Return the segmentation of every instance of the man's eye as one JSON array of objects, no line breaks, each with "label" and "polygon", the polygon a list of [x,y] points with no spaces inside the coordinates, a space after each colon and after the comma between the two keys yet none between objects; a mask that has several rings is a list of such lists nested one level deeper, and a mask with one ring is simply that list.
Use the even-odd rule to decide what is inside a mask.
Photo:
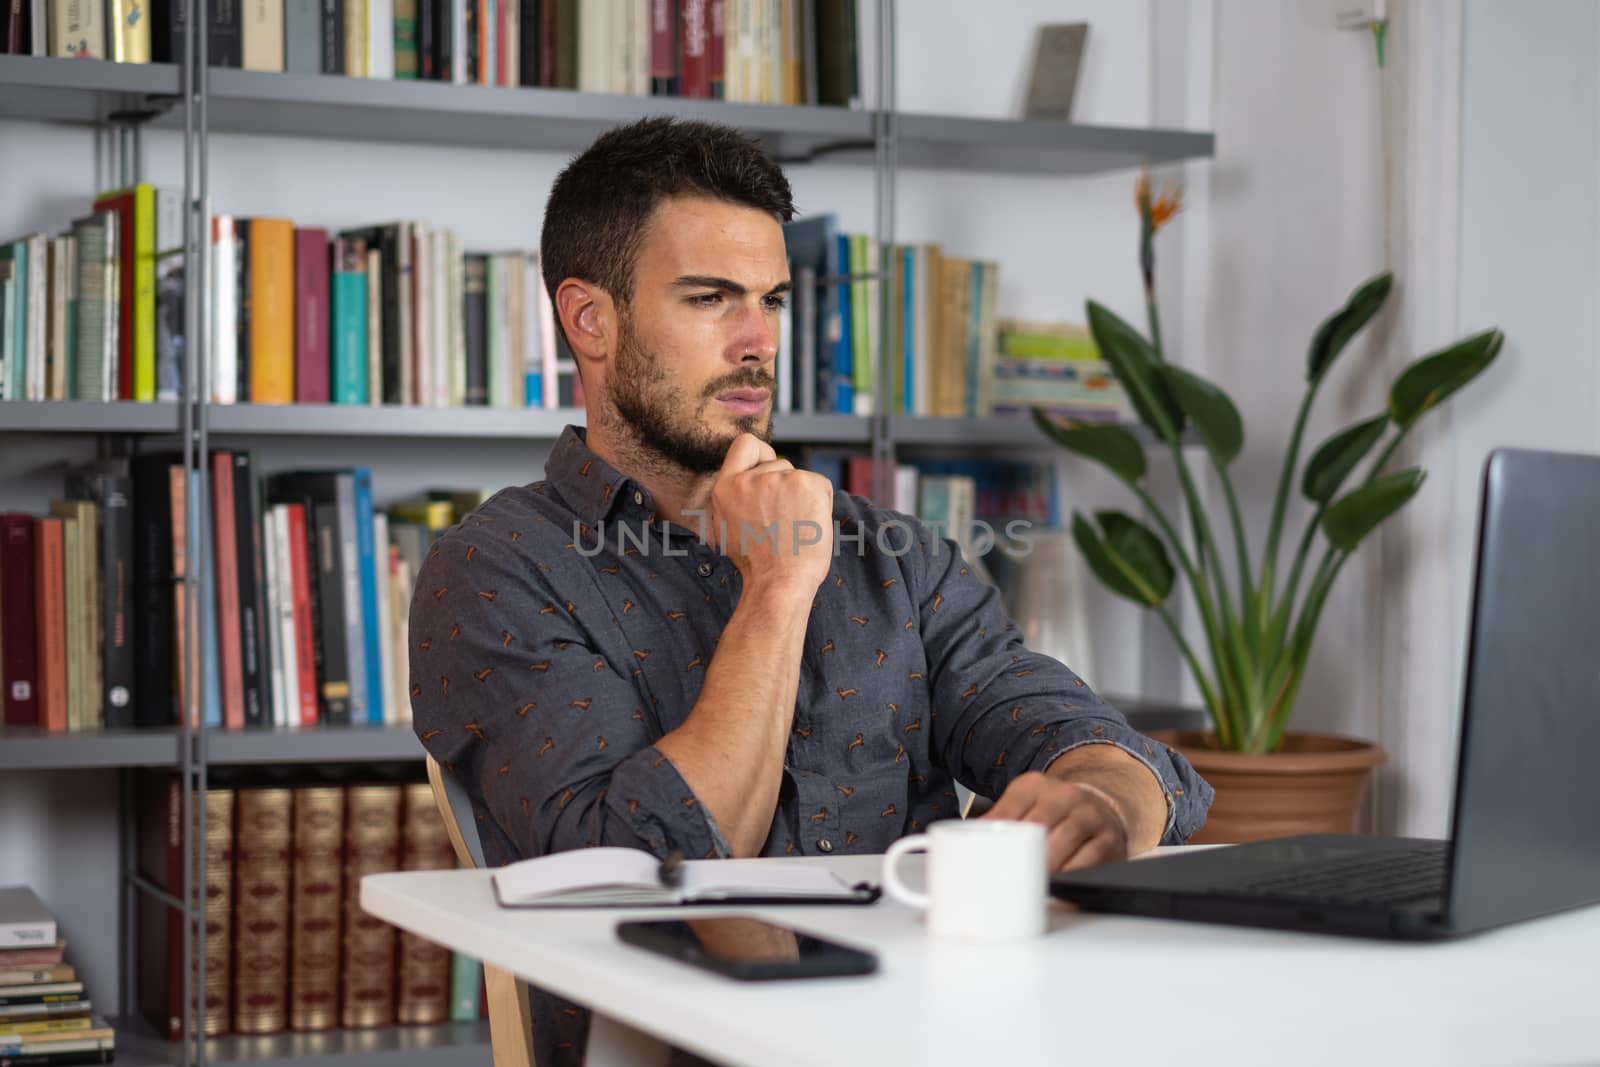
[{"label": "man's eye", "polygon": [[695,295],[690,298],[690,302],[697,306],[712,306],[721,300],[721,294],[717,293]]},{"label": "man's eye", "polygon": [[782,295],[772,295],[765,298],[765,303],[769,310],[780,311],[784,309],[789,305],[786,297]]}]

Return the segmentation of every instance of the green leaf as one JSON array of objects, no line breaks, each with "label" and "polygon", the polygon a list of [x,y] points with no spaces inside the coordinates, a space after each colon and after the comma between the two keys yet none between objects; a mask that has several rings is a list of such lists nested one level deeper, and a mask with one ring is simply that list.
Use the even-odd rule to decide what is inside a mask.
[{"label": "green leaf", "polygon": [[1307,498],[1318,504],[1326,504],[1337,492],[1350,473],[1381,438],[1389,422],[1388,414],[1382,414],[1346,428],[1322,444],[1307,463],[1302,482],[1302,491]]},{"label": "green leaf", "polygon": [[1171,397],[1156,370],[1160,362],[1149,342],[1130,325],[1101,304],[1091,300],[1087,302],[1087,316],[1092,336],[1101,355],[1112,367],[1118,380],[1122,384],[1142,421],[1159,436],[1165,439],[1164,423],[1175,435],[1183,430],[1183,414]]},{"label": "green leaf", "polygon": [[1207,448],[1215,455],[1220,466],[1226,466],[1242,451],[1244,438],[1242,420],[1236,407],[1224,391],[1210,382],[1180,367],[1170,364],[1161,364],[1156,368],[1178,406],[1193,422]]},{"label": "green leaf", "polygon": [[1471,381],[1495,360],[1504,342],[1504,335],[1499,329],[1489,329],[1462,340],[1436,353],[1419,359],[1404,370],[1391,388],[1389,404],[1390,415],[1403,430],[1408,429],[1425,413]]},{"label": "green leaf", "polygon": [[1153,606],[1147,590],[1140,588],[1131,575],[1109,549],[1092,523],[1080,513],[1074,513],[1072,528],[1074,539],[1091,569],[1102,582],[1114,592],[1143,606]]},{"label": "green leaf", "polygon": [[1342,351],[1379,311],[1389,295],[1393,279],[1392,273],[1384,272],[1365,282],[1352,293],[1345,305],[1322,322],[1314,335],[1309,351],[1307,381],[1319,382]]},{"label": "green leaf", "polygon": [[1043,433],[1065,449],[1099,462],[1124,482],[1130,484],[1136,483],[1146,475],[1147,467],[1144,448],[1135,436],[1122,427],[1113,425],[1079,423],[1072,420],[1054,420],[1035,406],[1032,410],[1033,420]]},{"label": "green leaf", "polygon": [[1147,602],[1153,605],[1164,601],[1170,593],[1175,579],[1175,572],[1160,538],[1144,524],[1121,512],[1108,510],[1096,513],[1096,518],[1105,534],[1104,548],[1126,572],[1130,572],[1131,580],[1147,595]]},{"label": "green leaf", "polygon": [[1420,488],[1426,475],[1420,468],[1411,468],[1373,481],[1343,496],[1329,507],[1323,519],[1323,528],[1331,543],[1347,553],[1353,551],[1370,532],[1410,500]]}]

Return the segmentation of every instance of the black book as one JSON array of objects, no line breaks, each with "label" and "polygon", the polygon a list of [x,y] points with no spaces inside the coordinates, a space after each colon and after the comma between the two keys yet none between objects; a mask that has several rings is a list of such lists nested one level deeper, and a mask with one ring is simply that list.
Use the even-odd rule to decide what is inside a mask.
[{"label": "black book", "polygon": [[547,0],[555,4],[555,68],[553,84],[557,88],[578,89],[578,0]]},{"label": "black book", "polygon": [[236,451],[232,456],[234,472],[235,529],[239,596],[241,659],[245,726],[250,727],[271,725],[271,678],[266,652],[265,570],[261,532],[262,507],[259,484],[254,475],[251,454]]},{"label": "black book", "polygon": [[[437,8],[441,6],[441,0],[416,0],[415,42],[418,79],[437,80],[437,57],[435,45],[435,36],[437,28]],[[443,0],[446,7],[449,0]]]},{"label": "black book", "polygon": [[253,288],[250,266],[250,219],[241,216],[236,218],[234,224],[236,243],[236,305],[237,311],[236,334],[237,357],[236,402],[241,404],[251,402],[250,383],[251,379],[250,364],[252,305],[251,293]]},{"label": "black book", "polygon": [[456,58],[459,47],[454,40],[454,30],[452,4],[449,0],[434,0],[432,7],[435,22],[432,39],[434,52],[433,69],[437,80],[448,83],[453,81]]},{"label": "black book", "polygon": [[183,0],[153,0],[149,8],[151,32],[151,58],[155,63],[183,63],[185,36],[185,6]]},{"label": "black book", "polygon": [[174,597],[183,591],[174,583],[174,526],[172,521],[171,468],[181,460],[171,454],[144,454],[132,460],[133,499],[137,502],[133,524],[133,574],[132,617],[138,621],[140,639],[133,644],[134,684],[133,720],[136,726],[173,726],[179,721],[179,693],[175,684],[176,670]]},{"label": "black book", "polygon": [[540,4],[532,0],[523,0],[520,10],[520,63],[519,80],[521,86],[536,87],[540,85],[541,21]]},{"label": "black book", "polygon": [[466,81],[471,84],[475,84],[479,81],[480,63],[478,36],[478,13],[477,4],[471,0],[466,0],[464,8],[464,40],[458,49],[456,59],[466,64]]},{"label": "black book", "polygon": [[344,74],[344,0],[321,0],[320,9],[321,71],[325,74]]},{"label": "black book", "polygon": [[274,476],[268,483],[268,499],[273,503],[301,503],[306,515],[308,569],[312,578],[312,619],[318,683],[319,719],[327,725],[349,725],[351,721],[351,683],[346,632],[345,584],[342,564],[337,472],[293,472]]},{"label": "black book", "polygon": [[815,30],[818,104],[824,106],[849,107],[856,90],[855,0],[817,0]]},{"label": "black book", "polygon": [[242,27],[238,0],[206,0],[210,7],[208,43],[208,65],[232,68],[242,68]]},{"label": "black book", "polygon": [[468,254],[463,256],[463,273],[462,278],[463,298],[462,317],[465,343],[466,363],[465,403],[469,405],[486,405],[488,401],[487,379],[488,375],[487,330],[488,326],[487,283],[488,257],[481,254]]},{"label": "black book", "polygon": [[66,486],[68,498],[94,501],[97,505],[101,551],[102,629],[102,706],[105,726],[111,730],[135,726],[137,626],[133,626],[135,557],[135,515],[133,479],[126,459],[103,459],[69,471]]}]

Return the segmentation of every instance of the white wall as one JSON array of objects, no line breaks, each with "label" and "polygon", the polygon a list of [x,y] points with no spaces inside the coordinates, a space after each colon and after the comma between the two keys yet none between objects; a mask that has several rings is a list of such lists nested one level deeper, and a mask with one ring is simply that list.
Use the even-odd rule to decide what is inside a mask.
[{"label": "white wall", "polygon": [[1600,50],[1600,10],[1585,0],[1541,3],[1535,17],[1516,0],[1467,0],[1462,21],[1458,240],[1452,267],[1459,281],[1452,334],[1462,335],[1497,324],[1508,337],[1499,361],[1471,391],[1456,398],[1431,427],[1425,443],[1436,502],[1428,513],[1408,515],[1404,542],[1418,574],[1399,589],[1398,607],[1406,619],[1397,634],[1414,653],[1390,694],[1385,740],[1405,757],[1408,774],[1394,783],[1393,827],[1412,833],[1442,834],[1448,825],[1482,464],[1491,447],[1514,446],[1595,452],[1600,449],[1600,344],[1595,316],[1595,293],[1600,290],[1600,218],[1594,199],[1600,184],[1600,84],[1594,61]]}]

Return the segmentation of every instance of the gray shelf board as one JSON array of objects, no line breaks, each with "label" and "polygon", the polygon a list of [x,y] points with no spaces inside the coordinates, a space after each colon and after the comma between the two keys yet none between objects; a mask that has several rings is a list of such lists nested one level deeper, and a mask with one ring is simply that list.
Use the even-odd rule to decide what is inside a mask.
[{"label": "gray shelf board", "polygon": [[680,119],[714,121],[738,127],[757,137],[780,159],[800,159],[828,145],[854,144],[848,155],[871,163],[872,116],[866,112],[835,108],[766,106],[660,97],[639,97],[543,88],[506,88],[421,81],[384,81],[319,74],[264,73],[215,68],[210,72],[208,114],[211,129],[250,133],[574,152],[588,146],[603,130],[650,115],[670,115]]},{"label": "gray shelf board", "polygon": [[422,760],[423,750],[410,724],[327,726],[311,728],[287,728],[232,730],[211,729],[206,732],[207,761],[212,765],[241,765],[370,762]]},{"label": "gray shelf board", "polygon": [[1024,174],[1066,175],[1099,173],[1213,156],[1215,148],[1215,136],[1208,132],[1093,126],[1064,122],[1012,120],[954,117],[909,113],[894,117],[900,167]]},{"label": "gray shelf board", "polygon": [[[343,1067],[355,1063],[365,1067],[449,1067],[462,1063],[487,1062],[490,1055],[489,1027],[486,1021],[391,1027],[366,1030],[340,1029],[318,1032],[289,1032],[261,1035],[229,1035],[207,1039],[206,1060],[211,1065],[245,1064],[257,1067]],[[143,1019],[111,1021],[117,1029],[116,1065],[122,1067],[178,1063],[180,1046],[154,1034]]]},{"label": "gray shelf board", "polygon": [[179,405],[169,402],[155,403],[70,401],[0,401],[0,432],[59,433],[177,433],[180,429]]},{"label": "gray shelf board", "polygon": [[572,409],[545,410],[541,409],[472,407],[444,408],[309,404],[277,405],[211,405],[206,414],[211,435],[256,435],[495,438],[519,440],[555,438],[568,423],[583,423],[583,411]]},{"label": "gray shelf board", "polygon": [[[890,433],[896,445],[971,448],[1060,450],[1058,446],[1045,437],[1028,417],[995,416],[975,417],[902,416],[890,418]],[[1149,447],[1157,444],[1154,435],[1140,423],[1124,426]]]},{"label": "gray shelf board", "polygon": [[99,123],[118,113],[164,110],[177,100],[179,89],[179,72],[172,64],[127,64],[96,60],[0,55],[0,117],[66,123]]},{"label": "gray shelf board", "polygon": [[[478,407],[441,408],[306,404],[284,405],[240,405],[212,405],[207,412],[209,431],[213,436],[339,436],[496,439],[512,441],[555,439],[568,424],[583,425],[586,417],[583,409],[509,409]],[[870,438],[870,421],[851,415],[794,415],[775,416],[775,435],[780,442],[829,442],[866,443]]]},{"label": "gray shelf board", "polygon": [[81,732],[52,732],[36,727],[8,726],[0,729],[0,770],[51,770],[174,765],[180,760],[176,729],[136,729]]}]

